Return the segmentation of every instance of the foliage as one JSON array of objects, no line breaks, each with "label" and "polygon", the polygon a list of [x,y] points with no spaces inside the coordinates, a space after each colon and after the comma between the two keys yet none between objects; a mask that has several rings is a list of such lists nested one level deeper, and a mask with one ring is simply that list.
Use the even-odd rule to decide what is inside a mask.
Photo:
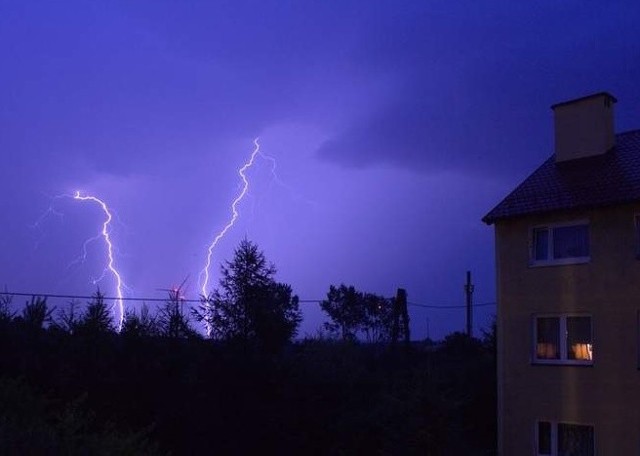
[{"label": "foliage", "polygon": [[143,303],[139,315],[134,311],[128,311],[126,312],[122,328],[120,333],[125,336],[140,337],[152,337],[160,334],[160,328],[156,316],[151,314],[147,305]]},{"label": "foliage", "polygon": [[104,300],[104,296],[98,289],[94,295],[92,300],[88,303],[86,308],[80,319],[75,326],[75,330],[79,333],[96,335],[114,332],[114,327],[108,306]]},{"label": "foliage", "polygon": [[205,299],[195,313],[198,319],[206,322],[211,329],[211,337],[215,339],[240,342],[244,346],[252,344],[270,350],[276,350],[295,336],[302,318],[297,296],[293,296],[291,286],[276,282],[274,278],[276,270],[274,266],[268,263],[264,255],[256,245],[245,239],[234,252],[234,258],[221,266],[221,277],[218,289]]},{"label": "foliage", "polygon": [[8,324],[12,321],[15,316],[15,312],[11,311],[11,306],[13,299],[12,295],[8,294],[6,287],[4,294],[0,295],[0,324],[4,325]]},{"label": "foliage", "polygon": [[490,329],[482,329],[482,341],[485,348],[496,358],[497,352],[497,321],[495,316],[495,314],[489,328]]},{"label": "foliage", "polygon": [[55,309],[48,307],[46,298],[33,296],[30,301],[27,301],[22,311],[21,321],[24,325],[32,330],[43,329],[45,325],[49,325],[52,321],[52,315]]},{"label": "foliage", "polygon": [[364,323],[362,326],[362,330],[365,334],[367,341],[373,343],[390,341],[394,317],[393,310],[392,300],[381,296],[369,293],[364,293],[362,303],[364,310]]},{"label": "foliage", "polygon": [[216,454],[358,454],[495,455],[496,396],[495,357],[485,342],[457,333],[436,344],[415,344],[394,351],[380,344],[344,344],[328,339],[311,339],[291,344],[278,353],[239,350],[232,344],[216,344],[196,338],[151,337],[129,337],[124,333],[88,340],[84,335],[46,328],[35,338],[15,318],[0,335],[0,366],[5,379],[21,378],[19,382],[0,380],[0,454],[151,454],[161,451],[173,454],[209,454],[214,441]]},{"label": "foliage", "polygon": [[[235,344],[213,343],[192,335],[179,291],[174,291],[156,316],[144,305],[139,314],[129,312],[120,336],[112,330],[109,310],[99,292],[82,310],[74,301],[59,313],[53,325],[44,324],[52,313],[41,298],[33,297],[18,317],[11,311],[9,298],[4,307],[6,317],[0,331],[0,454],[116,454],[120,455],[175,454],[210,454],[214,441],[216,454],[413,454],[458,456],[495,454],[496,412],[495,324],[479,340],[457,332],[439,342],[409,344],[399,351],[380,344],[344,344],[323,336],[290,344],[283,350],[275,350],[295,332],[300,317],[297,299],[288,285],[275,282],[273,269],[253,244],[242,243],[234,260],[225,264],[227,272],[216,295],[227,307],[229,321],[219,320],[221,327],[232,321],[236,332],[218,333],[251,344],[256,343],[270,350],[239,350]],[[389,300],[344,286],[333,288],[332,303],[355,303],[356,309],[338,309],[337,315],[358,316],[343,332],[374,342],[388,340],[393,314]],[[28,320],[40,329],[31,332]],[[335,332],[342,334],[342,327],[336,322]]]},{"label": "foliage", "polygon": [[189,316],[184,311],[184,300],[181,293],[181,288],[169,291],[169,298],[159,312],[157,320],[157,329],[162,336],[173,339],[198,337],[196,331],[191,328],[189,321]]},{"label": "foliage", "polygon": [[319,305],[331,320],[324,325],[328,331],[338,335],[344,341],[354,341],[360,333],[364,336],[366,341],[372,343],[384,342],[390,340],[393,323],[393,308],[391,300],[374,294],[358,292],[354,287],[342,284],[337,287],[331,285],[326,298]]},{"label": "foliage", "polygon": [[127,434],[118,432],[108,426],[95,427],[93,414],[86,409],[86,395],[64,404],[56,404],[36,392],[22,380],[0,379],[0,402],[3,406],[0,410],[0,454],[34,454],[51,455],[56,454],[79,455],[87,454],[100,455],[143,455],[160,454],[157,446],[150,443],[144,433]]},{"label": "foliage", "polygon": [[331,285],[327,295],[327,299],[322,301],[320,305],[322,309],[329,317],[332,320],[324,325],[328,330],[339,334],[342,340],[346,341],[351,340],[355,340],[358,331],[363,326],[365,317],[363,304],[363,295],[352,286],[342,284],[338,287]]},{"label": "foliage", "polygon": [[54,319],[53,325],[55,329],[65,332],[69,334],[73,334],[80,322],[80,317],[77,310],[78,304],[77,300],[68,302],[66,308],[59,309],[58,315],[56,319]]}]

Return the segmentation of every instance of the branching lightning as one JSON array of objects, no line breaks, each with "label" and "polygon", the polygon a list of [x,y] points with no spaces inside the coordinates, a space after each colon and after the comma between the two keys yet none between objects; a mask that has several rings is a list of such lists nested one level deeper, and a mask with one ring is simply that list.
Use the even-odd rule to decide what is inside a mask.
[{"label": "branching lightning", "polygon": [[276,171],[277,167],[277,162],[275,158],[260,151],[260,156],[271,163],[271,173],[275,182],[279,185],[290,191],[293,189],[284,183],[279,177]]},{"label": "branching lightning", "polygon": [[[78,190],[74,196],[74,199],[82,201],[90,201],[96,203],[100,206],[106,217],[102,227],[100,235],[104,239],[107,250],[108,262],[101,278],[94,281],[94,283],[100,280],[108,270],[113,275],[116,282],[116,301],[114,307],[118,307],[118,312],[116,316],[118,322],[117,327],[118,333],[122,328],[125,314],[123,298],[123,291],[124,285],[120,274],[115,265],[113,244],[110,235],[110,224],[113,217],[111,212],[105,202],[95,196],[87,195],[83,196]],[[84,245],[86,256],[86,241]]]},{"label": "branching lightning", "polygon": [[274,157],[264,153],[265,152],[260,151],[259,155],[264,159],[271,163],[271,174],[275,183],[284,189],[296,200],[300,200],[309,205],[316,205],[315,202],[308,199],[301,195],[296,191],[289,185],[281,180],[277,172],[277,162]]},{"label": "branching lightning", "polygon": [[[202,297],[206,300],[209,295],[210,267],[211,267],[213,252],[219,242],[234,225],[239,215],[237,207],[247,194],[249,187],[249,182],[245,173],[249,168],[253,166],[256,157],[260,152],[259,138],[255,138],[253,142],[255,147],[248,161],[237,171],[243,183],[241,191],[231,204],[232,217],[222,230],[217,233],[208,247],[205,265],[200,274],[201,291]],[[210,335],[210,328],[207,323],[207,335]]]},{"label": "branching lightning", "polygon": [[64,214],[56,210],[53,202],[58,199],[64,197],[71,196],[69,195],[57,195],[50,198],[50,204],[46,211],[32,224],[30,226],[31,229],[37,230],[40,234],[40,238],[35,242],[34,250],[36,250],[42,241],[44,237],[42,226],[46,219],[51,215],[58,217],[62,221],[64,218]]},{"label": "branching lightning", "polygon": [[234,225],[239,215],[237,208],[238,204],[243,200],[249,189],[249,182],[245,173],[254,163],[255,159],[259,152],[260,148],[258,141],[259,138],[255,138],[254,141],[255,148],[249,159],[238,171],[243,183],[242,189],[238,195],[233,201],[231,205],[232,217],[224,227],[214,238],[208,247],[205,266],[200,273],[201,281],[201,292],[204,297],[208,297],[208,284],[210,279],[210,275],[209,271],[211,266],[213,251],[219,242]]},{"label": "branching lightning", "polygon": [[[67,270],[70,270],[73,266],[77,264],[84,264],[88,255],[88,246],[95,241],[102,237],[102,234],[98,234],[85,240],[83,243],[81,254],[67,266]],[[100,278],[91,281],[94,285],[101,280],[102,277],[104,277],[104,270]]]}]

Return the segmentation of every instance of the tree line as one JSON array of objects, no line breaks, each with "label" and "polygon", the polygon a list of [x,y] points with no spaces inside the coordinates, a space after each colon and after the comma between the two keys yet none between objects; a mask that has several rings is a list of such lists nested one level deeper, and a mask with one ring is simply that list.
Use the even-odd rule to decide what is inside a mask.
[{"label": "tree line", "polygon": [[[199,305],[187,308],[181,294],[181,287],[169,291],[168,300],[153,314],[145,303],[139,311],[126,311],[120,332],[123,336],[183,338],[202,337],[193,326],[194,322],[205,324],[210,339],[277,351],[297,336],[302,317],[298,296],[294,295],[290,285],[275,281],[276,269],[254,243],[245,239],[239,245],[232,260],[222,264],[219,285],[210,295],[202,298]],[[370,343],[388,343],[393,336],[394,312],[394,299],[359,291],[352,286],[341,284],[337,286],[331,285],[325,299],[320,302],[320,307],[328,319],[320,328],[324,336],[345,341],[363,340]],[[20,313],[12,310],[11,294],[0,296],[0,324],[14,323],[29,328],[44,328],[71,333],[107,333],[115,331],[108,304],[99,288],[83,309],[77,301],[70,302],[63,308],[57,309],[49,307],[46,297],[35,296],[28,300]]]},{"label": "tree line", "polygon": [[[15,310],[9,296],[0,298],[0,454],[223,454],[311,454],[326,455],[353,454],[495,455],[495,331],[489,331],[481,341],[456,332],[437,344],[428,341],[395,348],[388,346],[394,331],[393,300],[365,293],[345,285],[331,286],[321,306],[329,318],[320,335],[295,339],[301,319],[300,303],[288,285],[275,281],[275,270],[254,243],[242,241],[231,260],[223,265],[220,286],[197,306],[188,309],[179,289],[171,291],[166,302],[154,313],[146,306],[126,314],[120,334],[115,331],[109,305],[99,291],[84,306],[74,302],[55,310],[41,297],[32,297],[20,311]],[[204,338],[193,326],[198,323],[210,325],[210,338]]]}]

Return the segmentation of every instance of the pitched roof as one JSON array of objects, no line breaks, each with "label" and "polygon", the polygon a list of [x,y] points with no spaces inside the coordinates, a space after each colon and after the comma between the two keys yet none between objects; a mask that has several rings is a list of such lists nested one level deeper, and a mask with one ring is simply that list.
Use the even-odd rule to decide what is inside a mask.
[{"label": "pitched roof", "polygon": [[640,200],[640,129],[616,135],[615,147],[607,153],[601,155],[556,163],[553,155],[546,161],[482,219],[485,223],[490,224],[502,219],[531,214],[578,208],[586,208],[616,204]]}]

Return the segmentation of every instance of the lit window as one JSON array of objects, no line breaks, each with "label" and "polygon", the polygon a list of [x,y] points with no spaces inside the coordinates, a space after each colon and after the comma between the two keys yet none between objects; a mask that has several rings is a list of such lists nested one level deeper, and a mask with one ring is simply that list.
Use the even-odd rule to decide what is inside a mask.
[{"label": "lit window", "polygon": [[591,316],[583,316],[564,315],[560,316],[538,316],[534,318],[534,362],[539,363],[593,364],[593,350],[591,320]]},{"label": "lit window", "polygon": [[535,227],[532,231],[532,241],[531,256],[532,264],[536,265],[553,264],[565,264],[588,261],[590,256],[589,237],[589,227],[587,223],[580,223],[578,224],[545,226]]},{"label": "lit window", "polygon": [[592,456],[595,454],[594,427],[589,425],[585,425],[565,423],[556,423],[545,421],[541,421],[537,423],[536,432],[536,442],[537,448],[535,453],[539,456]]},{"label": "lit window", "polygon": [[549,360],[552,359],[560,359],[560,319],[556,317],[542,317],[536,319],[536,343],[536,358]]}]

